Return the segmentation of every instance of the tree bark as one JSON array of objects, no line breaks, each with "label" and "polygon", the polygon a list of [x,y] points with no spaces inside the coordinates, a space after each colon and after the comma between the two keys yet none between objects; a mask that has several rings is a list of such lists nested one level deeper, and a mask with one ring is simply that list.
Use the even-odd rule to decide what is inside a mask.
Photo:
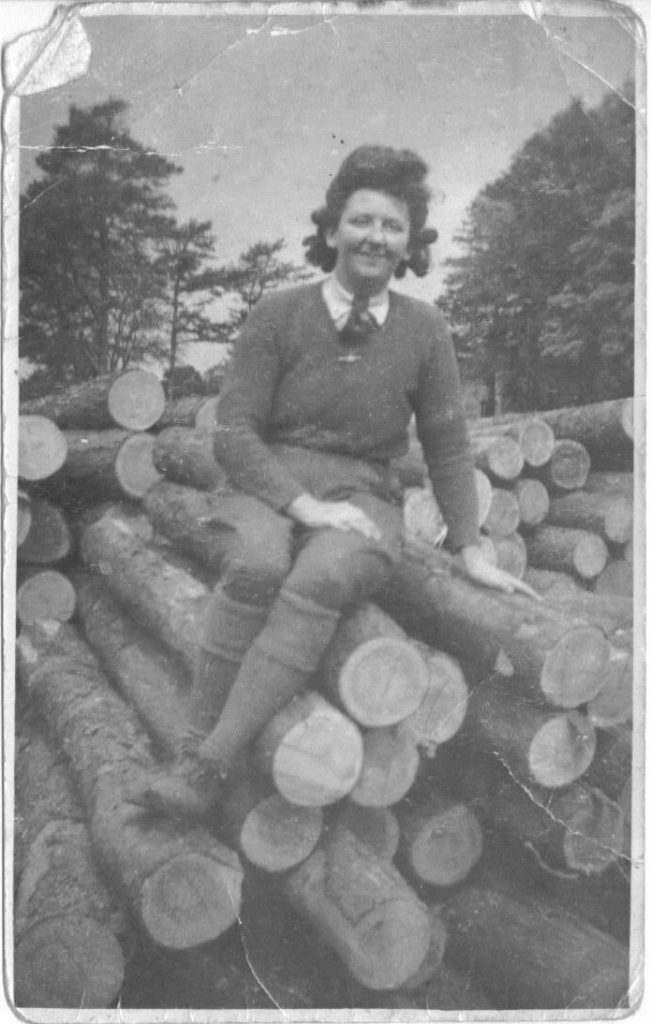
[{"label": "tree bark", "polygon": [[633,735],[630,721],[609,728],[597,730],[596,752],[585,782],[601,790],[613,800],[619,800],[625,788],[629,785],[633,766]]},{"label": "tree bark", "polygon": [[391,727],[370,729],[363,737],[363,762],[360,777],[349,795],[351,801],[363,807],[387,807],[396,803],[404,797],[414,783],[419,767],[419,756],[417,747],[409,730],[403,729],[401,725]]},{"label": "tree bark", "polygon": [[360,776],[363,759],[363,745],[361,735],[356,725],[314,691],[308,691],[296,698],[271,719],[258,738],[255,747],[257,764],[264,775],[272,779],[279,793],[289,802],[302,806],[325,806],[341,799],[352,791]]},{"label": "tree bark", "polygon": [[553,618],[544,607],[524,597],[500,594],[475,586],[466,578],[455,574],[454,561],[441,552],[427,564],[405,556],[397,567],[390,584],[381,596],[381,603],[409,634],[458,658],[463,665],[474,665],[475,672],[482,680],[494,672],[496,663],[506,654],[517,676],[517,688],[559,707],[575,707],[596,696],[602,684],[602,674],[609,657],[608,642],[599,627]]},{"label": "tree bark", "polygon": [[122,906],[97,874],[81,808],[71,787],[64,766],[34,726],[23,717],[18,726],[16,749],[15,802],[15,879],[18,884],[14,909],[14,991],[17,1005],[56,1008],[97,1008],[109,1006],[118,995],[124,979],[125,961],[118,937],[129,931]]},{"label": "tree bark", "polygon": [[152,488],[144,498],[143,507],[156,530],[164,536],[176,547],[216,574],[220,572],[224,557],[236,538],[235,531],[229,528],[216,514],[216,498],[210,493],[198,491],[193,488],[163,481]]},{"label": "tree bark", "polygon": [[37,706],[57,746],[65,751],[84,807],[95,852],[108,874],[117,880],[152,941],[176,949],[192,947],[220,936],[237,918],[242,873],[237,856],[203,828],[181,828],[172,821],[157,822],[129,802],[129,793],[141,789],[156,767],[135,716],[111,689],[90,648],[82,641],[71,626],[52,622],[24,629],[17,643],[18,670],[22,685]]},{"label": "tree bark", "polygon": [[93,432],[65,431],[68,450],[66,460],[60,470],[41,485],[41,490],[65,506],[79,509],[102,500],[140,499],[161,477],[154,465],[152,457],[154,438],[148,433],[131,433],[125,430],[113,429]]},{"label": "tree bark", "polygon": [[66,439],[52,419],[39,415],[20,415],[18,426],[18,477],[25,481],[39,481],[47,478],[56,472],[64,463],[66,456]]},{"label": "tree bark", "polygon": [[188,681],[180,665],[132,621],[128,613],[111,594],[103,577],[95,573],[80,571],[73,576],[77,597],[79,619],[86,639],[99,658],[107,676],[127,703],[135,709],[149,734],[163,753],[170,758],[180,755],[189,731],[188,697],[189,691]]},{"label": "tree bark", "polygon": [[54,570],[31,570],[19,572],[19,584],[16,596],[16,615],[21,624],[28,625],[51,618],[63,622],[71,619],[75,611],[76,599],[75,590],[68,577]]},{"label": "tree bark", "polygon": [[605,676],[605,681],[601,691],[588,705],[588,714],[595,726],[599,728],[608,728],[631,720],[633,713],[633,668],[632,653],[624,648],[611,646],[610,661]]},{"label": "tree bark", "polygon": [[361,725],[377,728],[396,724],[414,712],[422,703],[427,687],[427,668],[418,649],[406,636],[403,630],[375,605],[364,603],[343,616],[322,661],[319,671],[319,681],[328,697],[335,700],[346,713]]},{"label": "tree bark", "polygon": [[173,427],[208,429],[206,419],[210,416],[211,421],[214,421],[215,405],[219,396],[193,395],[171,401],[167,401],[162,415],[156,426],[158,430]]},{"label": "tree bark", "polygon": [[429,952],[431,929],[428,911],[395,868],[386,861],[372,856],[367,846],[345,829],[337,829],[332,838],[320,845],[312,856],[290,875],[285,884],[285,891],[293,906],[307,916],[322,936],[336,951],[354,978],[367,988],[378,990],[396,989],[417,971]]},{"label": "tree bark", "polygon": [[71,553],[73,546],[72,534],[63,509],[43,498],[35,498],[31,504],[31,520],[29,533],[18,550],[18,561],[23,564],[38,565],[51,565],[62,561]]},{"label": "tree bark", "polygon": [[214,458],[210,432],[179,426],[172,426],[162,431],[155,438],[153,457],[154,463],[159,471],[169,481],[195,488],[201,491],[214,489],[224,485],[227,479],[226,473]]},{"label": "tree bark", "polygon": [[154,425],[163,413],[164,395],[162,387],[154,375],[145,370],[130,370],[123,373],[105,375],[70,386],[60,391],[20,404],[20,414],[38,415],[48,417],[61,429],[82,430],[103,430],[117,425],[132,430],[145,430]]},{"label": "tree bark", "polygon": [[497,1009],[580,1009],[613,1008],[626,1005],[629,982],[627,953],[624,947],[613,939],[538,894],[526,904],[487,887],[468,886],[452,897],[447,904],[450,958],[461,966],[473,962],[489,997],[493,999]]},{"label": "tree bark", "polygon": [[430,981],[413,993],[404,990],[390,995],[384,1005],[392,1009],[418,1010],[430,1013],[438,1011],[452,1011],[458,1013],[464,1011],[495,1010],[495,1006],[478,986],[477,981],[463,968],[454,968],[444,960]]},{"label": "tree bark", "polygon": [[400,827],[394,812],[388,807],[364,807],[346,800],[338,811],[334,820],[334,827],[341,826],[353,833],[358,841],[368,848],[374,856],[388,861],[392,861],[398,850],[400,837]]},{"label": "tree bark", "polygon": [[608,550],[604,542],[598,534],[585,530],[544,524],[526,537],[527,554],[529,563],[535,567],[570,573],[575,573],[585,580],[594,580],[602,574],[608,561]]},{"label": "tree bark", "polygon": [[633,509],[632,500],[622,495],[576,491],[570,494],[552,498],[547,516],[547,522],[552,525],[575,528],[591,531],[598,534],[605,540],[617,544],[624,544],[632,537],[633,523]]},{"label": "tree bark", "polygon": [[81,542],[81,556],[87,567],[98,567],[112,593],[132,612],[140,624],[164,644],[167,649],[180,658],[185,669],[192,678],[197,668],[200,654],[199,643],[202,617],[209,592],[205,586],[186,572],[166,561],[158,551],[138,536],[137,529],[117,511],[107,514],[84,530]]},{"label": "tree bark", "polygon": [[595,586],[595,593],[600,596],[633,597],[634,591],[634,580],[632,563],[623,559],[613,559],[605,568],[596,581]]}]

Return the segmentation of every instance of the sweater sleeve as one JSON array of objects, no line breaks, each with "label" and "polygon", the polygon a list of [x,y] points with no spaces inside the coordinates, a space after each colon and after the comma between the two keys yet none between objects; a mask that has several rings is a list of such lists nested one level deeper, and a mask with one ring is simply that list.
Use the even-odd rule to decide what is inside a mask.
[{"label": "sweater sleeve", "polygon": [[255,495],[280,512],[305,490],[276,457],[265,442],[268,419],[273,403],[274,395],[282,370],[277,310],[274,302],[262,299],[249,315],[241,334],[237,341],[217,407],[213,444],[216,459],[224,468],[233,484],[245,492]]},{"label": "sweater sleeve", "polygon": [[473,463],[463,406],[458,366],[450,334],[441,314],[435,310],[430,352],[422,368],[414,408],[418,436],[421,443],[433,490],[448,528],[447,544],[454,550],[467,545],[479,543],[478,506]]}]

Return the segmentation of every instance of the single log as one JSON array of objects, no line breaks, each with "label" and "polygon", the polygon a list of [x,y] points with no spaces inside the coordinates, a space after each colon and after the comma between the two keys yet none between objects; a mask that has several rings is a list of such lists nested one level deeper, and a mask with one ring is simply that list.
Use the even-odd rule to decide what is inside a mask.
[{"label": "single log", "polygon": [[629,982],[628,954],[621,944],[537,893],[526,903],[489,888],[469,886],[454,895],[447,904],[450,958],[461,966],[473,963],[489,997],[495,1001],[497,1009],[575,1009],[614,1008],[626,1005]]},{"label": "single log", "polygon": [[525,530],[537,526],[546,519],[549,508],[550,500],[548,491],[542,482],[534,478],[522,478],[516,481],[513,490],[518,502],[520,517],[520,528]]},{"label": "single log", "polygon": [[578,872],[585,875],[601,874],[616,861],[623,851],[624,837],[623,815],[619,806],[600,791],[577,782],[558,792],[547,793],[532,789],[526,789],[502,772],[502,777],[490,796],[486,812],[492,823],[522,843],[534,853],[539,863],[551,871]]},{"label": "single log", "polygon": [[631,538],[633,527],[633,510],[632,501],[625,496],[601,493],[593,493],[582,490],[551,499],[546,521],[552,525],[582,529],[599,534],[604,540],[623,545]]},{"label": "single log", "polygon": [[125,962],[119,939],[128,930],[123,908],[97,874],[88,833],[82,819],[83,814],[63,766],[37,729],[23,717],[19,723],[16,748],[14,853],[17,888],[14,907],[14,990],[16,1005],[55,1008],[99,1008],[109,1006],[118,995],[124,978]]},{"label": "single log", "polygon": [[43,491],[67,507],[80,508],[101,500],[140,499],[161,477],[154,465],[152,456],[154,437],[145,433],[130,433],[124,430],[112,429],[100,431],[65,431],[68,451],[65,463],[42,487]]},{"label": "single log", "polygon": [[430,922],[430,941],[427,953],[421,965],[401,986],[402,991],[411,992],[417,990],[430,981],[438,972],[442,965],[447,943],[447,929],[442,911],[437,906],[429,906],[428,910]]},{"label": "single log", "polygon": [[414,782],[419,768],[419,754],[411,732],[398,725],[393,727],[371,729],[363,736],[363,762],[360,777],[349,795],[351,801],[365,807],[387,807],[396,803],[404,797]]},{"label": "single log", "polygon": [[543,524],[526,538],[528,561],[533,567],[578,574],[583,580],[595,580],[605,569],[608,559],[608,550],[603,540],[595,533],[584,530]]},{"label": "single log", "polygon": [[350,793],[360,777],[364,755],[362,737],[357,726],[316,692],[310,690],[296,698],[276,715],[262,731],[256,743],[256,761],[262,773],[272,779],[278,791],[288,802],[303,806],[324,806],[335,802]]},{"label": "single log", "polygon": [[604,684],[601,691],[588,705],[588,714],[595,726],[599,728],[606,728],[630,721],[633,714],[633,663],[631,653],[623,648],[612,646],[610,656],[610,661],[605,673]]},{"label": "single log", "polygon": [[575,707],[593,698],[601,687],[603,670],[609,659],[609,646],[600,628],[549,615],[543,606],[527,598],[501,594],[477,587],[454,571],[454,561],[443,552],[425,562],[405,556],[396,568],[390,584],[381,596],[381,603],[409,634],[458,658],[463,665],[473,664],[480,678],[488,677],[505,654],[518,677],[517,687],[560,707]]},{"label": "single log", "polygon": [[572,440],[564,439],[555,442],[551,458],[544,466],[536,470],[529,470],[528,474],[534,475],[543,482],[551,493],[563,493],[583,488],[591,467],[590,457],[585,447],[578,442]]},{"label": "single log", "polygon": [[62,429],[101,430],[117,425],[133,430],[146,430],[158,421],[164,407],[164,393],[161,385],[154,375],[144,370],[136,369],[117,374],[106,375],[67,387],[57,392],[21,404],[21,413],[36,414],[48,417]]},{"label": "single log", "polygon": [[429,884],[444,887],[453,886],[466,879],[481,855],[483,844],[482,828],[473,810],[466,804],[449,799],[439,793],[430,790],[426,805],[402,810],[399,815],[403,840],[409,865],[418,878]]},{"label": "single log", "polygon": [[169,481],[203,490],[210,490],[223,486],[228,476],[215,459],[210,434],[206,431],[178,426],[173,426],[162,431],[155,438],[153,453],[153,461],[158,470]]},{"label": "single log", "polygon": [[134,615],[141,625],[147,629],[181,660],[185,668],[192,676],[196,669],[200,653],[199,641],[202,616],[209,592],[205,586],[186,572],[166,561],[161,554],[140,538],[136,527],[116,509],[88,527],[83,534],[80,547],[82,559],[88,567],[95,567],[104,578],[110,590]]},{"label": "single log", "polygon": [[521,580],[527,568],[527,548],[525,542],[519,533],[515,532],[507,536],[493,535],[493,540],[495,555],[495,563],[497,567]]},{"label": "single log", "polygon": [[429,912],[394,867],[385,860],[372,855],[367,846],[346,829],[340,827],[286,881],[284,890],[293,906],[307,917],[326,941],[332,946],[354,978],[366,987],[375,990],[397,989],[419,969],[429,951],[431,931]]},{"label": "single log", "polygon": [[621,597],[633,597],[634,591],[634,580],[632,563],[623,559],[613,559],[605,568],[596,581],[595,586],[595,593],[602,596],[611,595]]},{"label": "single log", "polygon": [[568,785],[584,775],[592,762],[595,753],[596,741],[594,726],[585,714],[576,710],[565,713],[546,711],[524,700],[513,680],[490,679],[470,693],[467,720],[469,727],[484,750],[496,753],[514,776],[526,784],[532,783],[552,789]]},{"label": "single log", "polygon": [[604,933],[611,936],[625,947],[630,945],[631,895],[630,884],[622,868],[621,857],[601,875],[582,875],[578,878],[573,874],[558,872],[546,872],[541,878],[541,891],[575,917],[586,921]]},{"label": "single log", "polygon": [[[573,592],[565,587],[562,591],[554,582],[554,597],[547,602],[546,613],[565,621],[592,623],[601,627],[611,643],[632,650],[633,604],[630,598],[623,596],[600,595],[577,586]],[[553,576],[560,576],[562,581],[570,578],[560,573]],[[608,671],[607,662],[603,670]]]},{"label": "single log", "polygon": [[319,672],[319,681],[326,695],[337,702],[349,716],[362,725],[375,728],[393,725],[410,715],[419,707],[425,695],[428,681],[427,667],[418,648],[408,640],[403,630],[375,605],[363,603],[341,619],[334,636],[324,656]]},{"label": "single log", "polygon": [[415,744],[422,749],[426,756],[433,757],[439,745],[448,741],[458,732],[466,715],[468,696],[468,687],[462,670],[457,660],[442,651],[437,651],[422,645],[420,649],[428,671],[428,679],[426,693],[420,705],[402,724],[402,729],[409,732]]},{"label": "single log", "polygon": [[202,492],[190,487],[163,481],[152,488],[143,499],[143,506],[154,528],[169,540],[173,546],[195,559],[215,574],[220,571],[224,556],[233,542],[234,530],[229,528],[222,514],[217,516],[215,510],[219,498],[208,492]]},{"label": "single log", "polygon": [[19,584],[16,596],[16,616],[23,625],[30,625],[35,622],[50,619],[61,621],[69,621],[74,614],[76,601],[75,589],[68,578],[54,569],[29,571],[19,574]]},{"label": "single log", "polygon": [[55,473],[64,463],[66,456],[66,439],[52,420],[40,415],[20,415],[18,427],[18,475],[22,480],[31,481],[43,480]]},{"label": "single log", "polygon": [[255,866],[271,873],[283,872],[297,866],[312,853],[321,835],[323,827],[323,813],[320,807],[295,805],[290,803],[252,772],[238,778],[232,787],[224,805],[222,823],[223,835]]},{"label": "single log", "polygon": [[524,464],[522,453],[517,441],[507,436],[499,437],[474,435],[471,439],[471,447],[477,468],[481,470],[493,481],[498,483],[511,481],[516,479],[522,471]]},{"label": "single log", "polygon": [[[535,416],[545,421],[553,430],[558,439],[571,439],[584,445],[590,454],[595,469],[608,470],[619,470],[632,468],[634,431],[634,398],[624,398],[581,406],[536,412]],[[491,425],[517,422],[529,418],[530,414],[519,414],[515,413],[500,417],[496,420],[479,420],[480,427],[489,429]]]},{"label": "single log", "polygon": [[389,807],[364,807],[345,800],[335,818],[334,825],[347,828],[365,846],[370,849],[373,855],[381,859],[392,860],[397,852],[400,839],[400,827],[396,816]]},{"label": "single log", "polygon": [[69,624],[48,622],[23,629],[17,643],[17,661],[20,681],[46,723],[54,741],[65,753],[86,814],[94,849],[105,870],[117,881],[153,942],[173,949],[189,948],[220,936],[235,920],[238,912],[242,872],[237,856],[201,827],[182,828],[170,820],[157,821],[129,802],[130,793],[140,791],[156,767],[135,716],[110,687],[93,653]]},{"label": "single log", "polygon": [[506,536],[514,532],[520,524],[520,508],[517,495],[503,488],[494,487],[492,491],[490,508],[483,525],[487,533],[492,536]]},{"label": "single log", "polygon": [[520,419],[510,423],[500,423],[495,420],[478,420],[469,424],[471,436],[486,434],[494,436],[498,435],[511,437],[517,442],[521,450],[525,465],[539,467],[548,462],[551,457],[555,439],[553,429],[543,420],[535,417],[528,419]]},{"label": "single log", "polygon": [[31,524],[31,503],[30,496],[24,491],[18,490],[17,495],[17,514],[16,541],[17,547],[20,547],[28,535]]},{"label": "single log", "polygon": [[38,565],[49,565],[62,561],[72,552],[72,534],[64,512],[56,505],[43,498],[35,498],[31,503],[31,522],[29,532],[18,550],[18,559],[20,563]]},{"label": "single log", "polygon": [[128,611],[113,597],[102,575],[80,570],[73,575],[78,604],[78,616],[86,639],[99,658],[107,676],[127,703],[135,709],[149,734],[169,758],[181,753],[189,731],[189,718],[187,700],[189,690],[187,680],[180,665],[132,621]]}]

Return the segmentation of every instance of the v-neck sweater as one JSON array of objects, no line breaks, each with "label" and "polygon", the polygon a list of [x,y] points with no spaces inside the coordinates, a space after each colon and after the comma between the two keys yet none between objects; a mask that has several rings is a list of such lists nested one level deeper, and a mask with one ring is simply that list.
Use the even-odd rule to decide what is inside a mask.
[{"label": "v-neck sweater", "polygon": [[354,349],[344,347],[328,312],[319,281],[263,296],[248,316],[234,351],[217,408],[214,441],[215,454],[236,487],[260,498],[280,512],[306,490],[272,449],[276,443],[356,458],[384,466],[408,451],[408,426],[413,412],[434,492],[448,527],[448,543],[453,549],[478,542],[478,515],[473,463],[462,404],[458,366],[449,332],[440,312],[425,303],[391,291],[386,322]]}]

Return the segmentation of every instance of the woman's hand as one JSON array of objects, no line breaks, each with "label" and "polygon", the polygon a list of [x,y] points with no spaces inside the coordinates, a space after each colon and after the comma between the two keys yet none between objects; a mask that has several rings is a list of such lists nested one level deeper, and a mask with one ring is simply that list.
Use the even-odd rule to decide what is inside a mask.
[{"label": "woman's hand", "polygon": [[296,520],[307,527],[314,528],[329,527],[346,531],[355,530],[369,539],[378,541],[382,538],[380,529],[367,514],[350,502],[344,501],[321,501],[306,493],[296,498],[287,508],[287,512]]},{"label": "woman's hand", "polygon": [[518,591],[538,601],[543,601],[542,597],[529,586],[518,578],[498,568],[487,560],[481,548],[476,545],[470,545],[461,549],[461,558],[466,572],[469,577],[481,585],[501,590],[507,593],[513,593]]}]

